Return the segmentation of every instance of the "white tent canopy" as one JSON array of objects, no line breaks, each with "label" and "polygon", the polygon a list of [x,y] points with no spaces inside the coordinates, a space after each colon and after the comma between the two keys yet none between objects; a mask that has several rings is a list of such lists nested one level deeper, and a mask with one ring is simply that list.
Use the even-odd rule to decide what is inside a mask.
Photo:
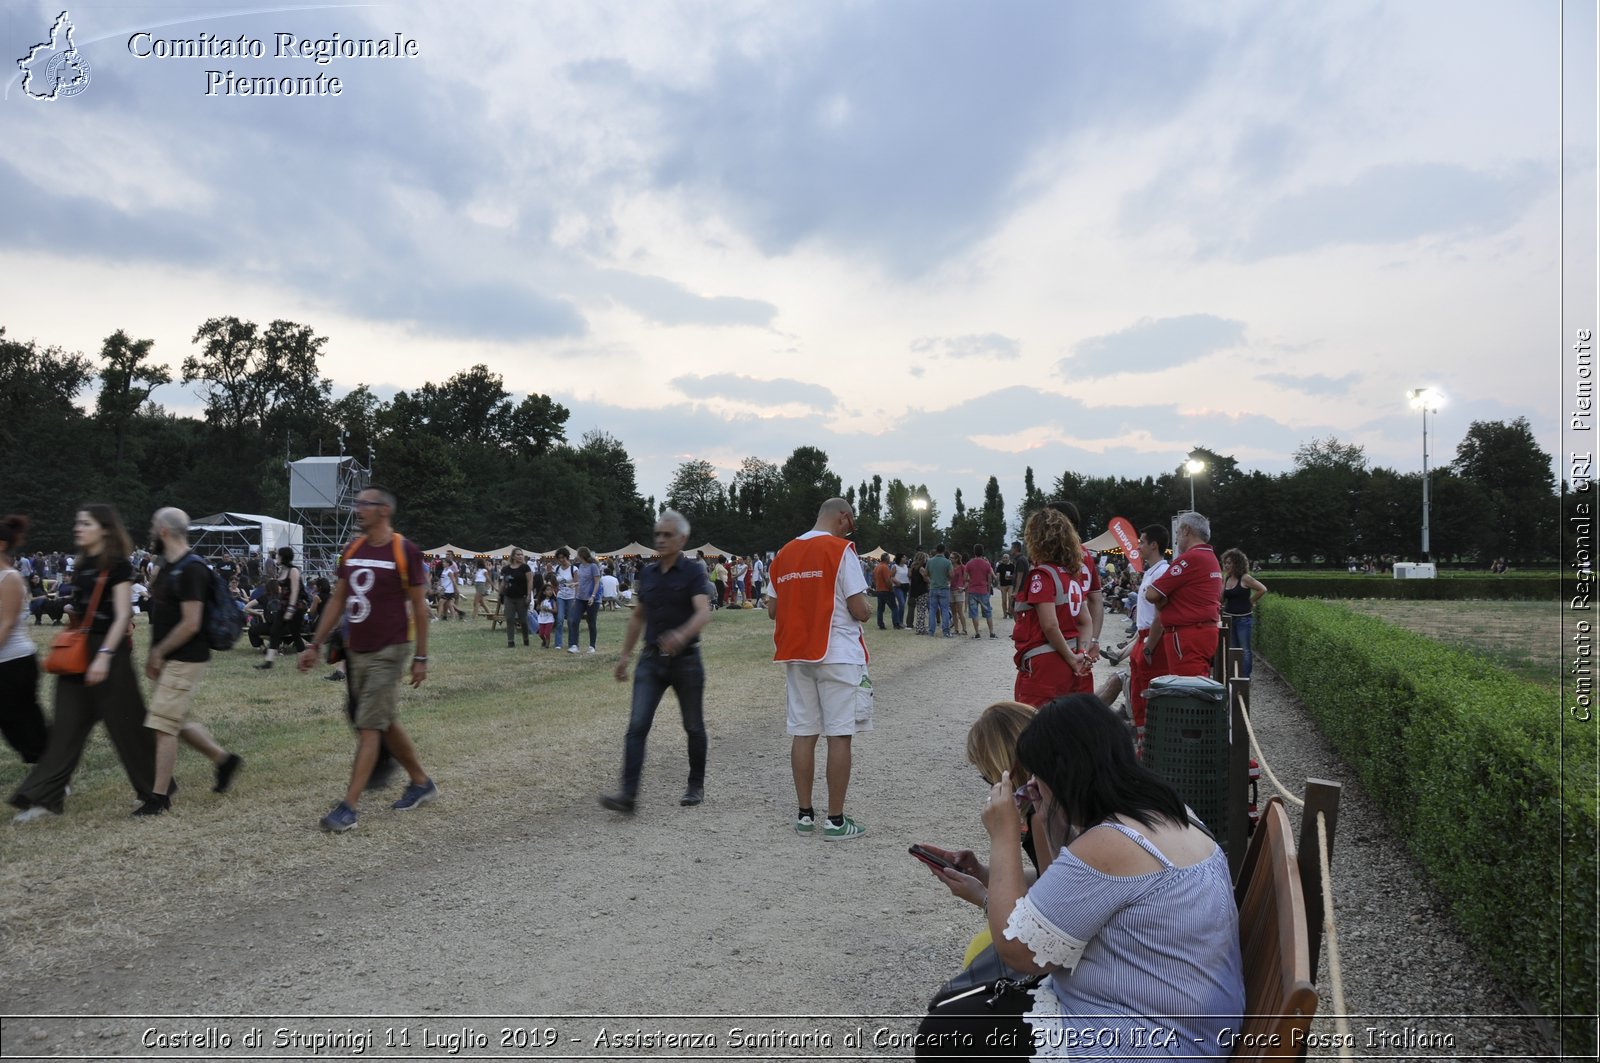
[{"label": "white tent canopy", "polygon": [[190,529],[191,546],[203,556],[225,549],[267,554],[286,546],[294,549],[297,558],[303,557],[303,529],[300,525],[263,515],[233,512],[223,512],[191,520]]}]

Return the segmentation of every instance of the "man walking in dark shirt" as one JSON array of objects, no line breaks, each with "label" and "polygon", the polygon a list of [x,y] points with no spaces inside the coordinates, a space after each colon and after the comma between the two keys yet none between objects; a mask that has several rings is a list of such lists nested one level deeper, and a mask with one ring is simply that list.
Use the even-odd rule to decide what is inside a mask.
[{"label": "man walking in dark shirt", "polygon": [[515,646],[515,633],[520,625],[524,647],[530,644],[528,614],[531,597],[531,570],[521,549],[513,549],[510,560],[502,575],[502,616],[506,625],[508,648]]},{"label": "man walking in dark shirt", "polygon": [[189,518],[184,511],[168,507],[155,512],[150,531],[152,546],[160,551],[162,562],[151,585],[151,647],[144,672],[155,684],[144,725],[155,734],[155,776],[151,794],[135,812],[136,816],[160,815],[169,809],[171,784],[179,738],[208,757],[215,766],[214,792],[226,792],[242,760],[221,747],[202,724],[189,719],[195,689],[210,660],[210,646],[201,630],[204,606],[213,575],[202,559],[191,553],[188,540]]},{"label": "man walking in dark shirt", "polygon": [[659,703],[669,686],[676,692],[688,741],[689,777],[680,805],[690,806],[702,803],[708,742],[703,719],[704,672],[699,649],[698,634],[710,618],[712,589],[703,564],[682,555],[691,527],[680,513],[667,509],[653,529],[657,559],[642,570],[638,582],[638,605],[633,609],[615,671],[616,680],[625,682],[633,649],[642,631],[645,643],[635,673],[620,792],[600,798],[603,807],[630,814],[635,808],[649,732]]}]

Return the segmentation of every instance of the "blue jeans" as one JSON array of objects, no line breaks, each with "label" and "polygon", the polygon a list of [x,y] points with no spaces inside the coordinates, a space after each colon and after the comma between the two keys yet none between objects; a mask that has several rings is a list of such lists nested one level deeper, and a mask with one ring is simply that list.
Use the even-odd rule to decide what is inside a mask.
[{"label": "blue jeans", "polygon": [[564,646],[564,637],[569,621],[573,624],[574,633],[572,643],[576,645],[576,608],[579,603],[574,599],[565,599],[557,598],[555,602],[556,616],[554,631],[554,648],[561,650]]},{"label": "blue jeans", "polygon": [[902,606],[895,590],[875,592],[878,599],[877,624],[880,629],[884,628],[884,612],[886,605],[891,611],[894,629],[901,629],[903,622]]},{"label": "blue jeans", "polygon": [[951,593],[948,587],[939,589],[930,589],[928,606],[929,614],[928,630],[930,635],[940,628],[940,615],[943,617],[942,632],[947,635],[951,632],[953,621],[951,606]]},{"label": "blue jeans", "polygon": [[687,738],[689,763],[688,786],[704,787],[708,741],[703,719],[704,670],[698,647],[674,656],[666,656],[647,648],[641,656],[635,670],[629,726],[626,734],[622,792],[629,799],[637,796],[645,756],[647,739],[658,707],[669,686],[676,693]]},{"label": "blue jeans", "polygon": [[1242,675],[1247,678],[1252,675],[1253,657],[1251,646],[1251,637],[1253,626],[1253,615],[1236,615],[1228,617],[1231,625],[1230,646],[1243,648]]}]

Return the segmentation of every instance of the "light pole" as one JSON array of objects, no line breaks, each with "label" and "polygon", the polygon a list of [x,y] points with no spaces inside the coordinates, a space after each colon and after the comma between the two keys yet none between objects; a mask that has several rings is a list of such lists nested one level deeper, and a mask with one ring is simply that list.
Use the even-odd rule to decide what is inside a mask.
[{"label": "light pole", "polygon": [[919,550],[922,546],[922,514],[927,509],[929,504],[926,498],[921,497],[917,497],[911,500],[911,506],[917,512],[918,530],[918,540],[917,542]]},{"label": "light pole", "polygon": [[1423,561],[1431,561],[1430,544],[1430,476],[1428,458],[1428,413],[1436,413],[1443,396],[1434,388],[1426,387],[1408,390],[1407,396],[1412,408],[1422,411],[1423,471],[1423,493],[1421,547]]},{"label": "light pole", "polygon": [[1195,512],[1195,492],[1194,477],[1205,470],[1207,464],[1199,459],[1191,457],[1186,460],[1185,467],[1189,477],[1191,492],[1191,502],[1190,511]]}]

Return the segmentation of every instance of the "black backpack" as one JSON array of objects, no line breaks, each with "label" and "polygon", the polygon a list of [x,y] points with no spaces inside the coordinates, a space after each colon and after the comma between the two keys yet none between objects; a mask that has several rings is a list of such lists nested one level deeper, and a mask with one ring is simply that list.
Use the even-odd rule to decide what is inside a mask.
[{"label": "black backpack", "polygon": [[[228,586],[222,574],[208,567],[210,582],[207,595],[204,601],[201,631],[212,650],[223,651],[230,650],[238,640],[245,627],[245,615],[242,608],[229,592]],[[185,565],[195,561],[205,566],[205,560],[191,551],[174,570],[175,575]]]}]

